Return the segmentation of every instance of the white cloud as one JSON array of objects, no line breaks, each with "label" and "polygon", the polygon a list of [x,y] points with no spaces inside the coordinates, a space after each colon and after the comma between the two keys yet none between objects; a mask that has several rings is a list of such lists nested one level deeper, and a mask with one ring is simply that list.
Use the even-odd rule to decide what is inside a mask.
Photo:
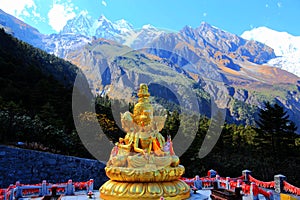
[{"label": "white cloud", "polygon": [[206,17],[207,15],[207,13],[205,11],[203,14],[203,17]]},{"label": "white cloud", "polygon": [[25,10],[22,12],[24,16],[29,17],[30,15],[28,11],[26,10]]},{"label": "white cloud", "polygon": [[33,11],[36,11],[36,6],[33,0],[1,0],[0,6],[0,10],[1,9],[6,12],[18,18],[22,18],[23,15],[27,15],[26,10],[29,9],[33,9]]},{"label": "white cloud", "polygon": [[58,3],[54,4],[53,5],[49,12],[48,11],[49,24],[54,30],[58,32],[61,31],[66,24],[68,20],[74,18],[76,15],[72,6],[73,5],[67,4],[56,4]]},{"label": "white cloud", "polygon": [[1,9],[7,13],[8,13],[24,21],[25,21],[25,18],[29,18],[31,20],[35,23],[46,20],[37,12],[37,7],[34,1],[35,0],[13,0],[15,1],[9,0],[1,0],[0,6],[0,10]]},{"label": "white cloud", "polygon": [[107,3],[103,0],[102,0],[101,4],[106,7],[107,5]]}]

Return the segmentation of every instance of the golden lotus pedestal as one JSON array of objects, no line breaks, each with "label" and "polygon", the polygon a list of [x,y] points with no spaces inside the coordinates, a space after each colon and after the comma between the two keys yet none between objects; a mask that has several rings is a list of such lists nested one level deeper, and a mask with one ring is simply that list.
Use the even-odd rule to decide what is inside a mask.
[{"label": "golden lotus pedestal", "polygon": [[168,200],[175,199],[181,200],[184,199],[188,199],[190,196],[190,187],[186,183],[179,179],[184,172],[184,167],[180,165],[176,167],[168,167],[157,169],[153,168],[153,169],[146,167],[137,169],[133,168],[115,167],[106,167],[106,173],[110,180],[103,184],[100,190],[100,198],[105,200],[122,199],[144,199],[142,200],[151,199],[159,199],[163,197]]}]

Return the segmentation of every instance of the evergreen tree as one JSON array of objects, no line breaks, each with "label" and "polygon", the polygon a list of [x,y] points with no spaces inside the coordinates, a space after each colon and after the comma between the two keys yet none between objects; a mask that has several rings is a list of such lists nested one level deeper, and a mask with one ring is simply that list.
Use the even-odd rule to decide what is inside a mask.
[{"label": "evergreen tree", "polygon": [[282,139],[287,135],[295,134],[294,133],[297,128],[294,122],[290,120],[289,121],[289,116],[285,110],[284,112],[284,108],[277,103],[271,105],[270,102],[265,102],[264,106],[265,108],[266,109],[261,109],[258,115],[259,115],[260,119],[256,122],[258,125],[261,132],[264,135],[265,139],[270,139],[272,147],[273,152],[275,152],[277,147],[278,149],[279,147],[279,140]]}]

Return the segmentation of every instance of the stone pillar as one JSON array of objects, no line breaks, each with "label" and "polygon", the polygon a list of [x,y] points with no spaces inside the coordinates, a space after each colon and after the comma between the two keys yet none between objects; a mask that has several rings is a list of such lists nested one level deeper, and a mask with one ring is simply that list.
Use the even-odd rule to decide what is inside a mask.
[{"label": "stone pillar", "polygon": [[70,178],[70,181],[69,179],[65,190],[65,194],[68,195],[74,195],[75,191],[72,180]]},{"label": "stone pillar", "polygon": [[21,185],[19,181],[17,181],[16,184],[16,197],[17,199],[22,198],[22,190]]},{"label": "stone pillar", "polygon": [[286,176],[279,174],[280,175],[276,175],[274,176],[275,188],[275,192],[278,193],[282,193],[285,191],[283,190],[284,186],[283,181],[287,180],[286,179]]},{"label": "stone pillar", "polygon": [[[214,183],[214,189],[218,189],[220,188],[220,176],[218,175],[216,175],[216,179]],[[216,187],[217,188],[215,188],[215,187]]]},{"label": "stone pillar", "polygon": [[40,191],[40,195],[39,193],[40,196],[44,196],[49,194],[49,191],[47,187],[47,183],[45,179],[44,181],[43,179]]},{"label": "stone pillar", "polygon": [[230,177],[226,177],[226,189],[229,190],[230,188]]},{"label": "stone pillar", "polygon": [[91,179],[90,178],[89,183],[87,187],[87,193],[92,192],[93,192],[93,187],[94,181],[95,180]]},{"label": "stone pillar", "polygon": [[249,175],[251,175],[251,171],[249,170],[244,170],[243,169],[242,174],[244,177],[244,181],[247,182],[249,181]]}]

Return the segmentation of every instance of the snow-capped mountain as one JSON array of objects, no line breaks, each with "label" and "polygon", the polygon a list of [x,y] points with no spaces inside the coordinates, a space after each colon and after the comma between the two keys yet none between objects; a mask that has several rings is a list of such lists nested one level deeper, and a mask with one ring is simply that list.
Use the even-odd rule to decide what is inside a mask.
[{"label": "snow-capped mountain", "polygon": [[98,38],[102,38],[111,39],[121,34],[125,34],[133,30],[133,26],[125,20],[123,19],[113,22],[109,20],[103,15],[100,16],[98,20],[93,18],[85,12],[81,12],[79,15],[72,19],[68,21],[63,30],[59,33],[64,34],[74,34],[88,36],[88,37],[95,36]]},{"label": "snow-capped mountain", "polygon": [[60,33],[62,35],[70,34],[77,35],[82,35],[87,37],[91,37],[102,38],[113,40],[124,45],[130,46],[135,49],[138,49],[143,47],[156,38],[164,32],[163,30],[159,30],[153,26],[149,24],[145,25],[140,29],[134,29],[133,25],[123,19],[118,20],[114,22],[108,19],[103,15],[100,16],[99,19],[94,19],[85,12],[81,12],[78,16],[68,21],[66,25]]},{"label": "snow-capped mountain", "polygon": [[255,40],[265,44],[273,48],[277,57],[268,61],[268,64],[285,70],[300,76],[300,36],[293,36],[286,32],[280,32],[270,29],[266,27],[258,27],[260,28],[255,28],[249,31],[245,31],[241,36],[243,38],[249,40]]},{"label": "snow-capped mountain", "polygon": [[80,14],[71,20],[69,20],[60,33],[63,34],[71,34],[69,33],[75,34],[79,34],[87,36],[92,36],[93,33],[91,32],[93,25],[93,19],[88,14],[86,11],[81,11]]},{"label": "snow-capped mountain", "polygon": [[99,38],[105,38],[110,39],[117,35],[121,33],[121,31],[118,26],[109,20],[103,15],[101,15],[99,19],[95,22],[94,27],[96,28],[95,31],[94,36],[98,37]]},{"label": "snow-capped mountain", "polygon": [[121,43],[124,45],[126,45],[131,47],[135,49],[140,49],[146,47],[147,47],[156,39],[162,34],[166,32],[162,30],[160,30],[149,24],[142,26],[142,28],[141,29],[137,29],[131,32],[131,33],[124,37],[124,42]]},{"label": "snow-capped mountain", "polygon": [[129,31],[134,29],[132,24],[131,24],[125,20],[123,19],[115,21],[115,23],[114,23],[118,30],[119,29],[121,32],[121,33],[125,33]]}]

